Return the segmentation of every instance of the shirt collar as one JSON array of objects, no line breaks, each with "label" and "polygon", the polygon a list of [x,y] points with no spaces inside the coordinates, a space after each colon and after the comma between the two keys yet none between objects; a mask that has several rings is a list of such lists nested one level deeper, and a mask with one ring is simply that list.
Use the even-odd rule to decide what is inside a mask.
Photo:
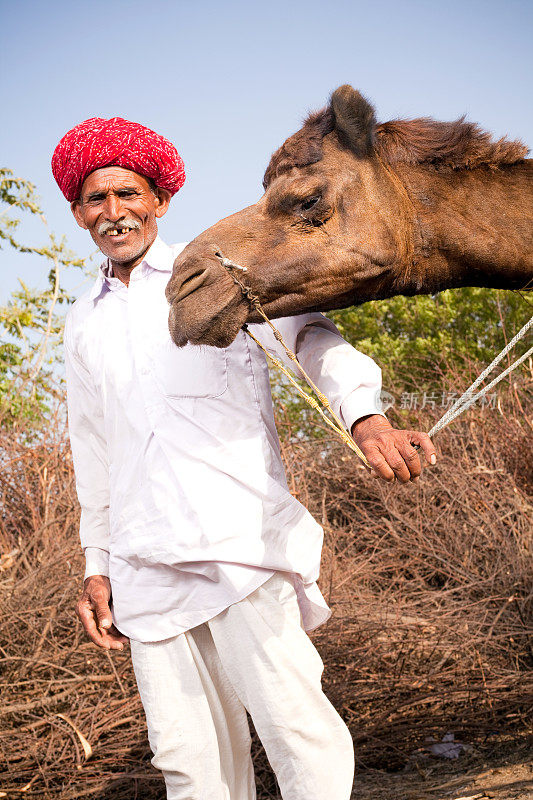
[{"label": "shirt collar", "polygon": [[165,272],[172,272],[175,257],[171,247],[166,244],[158,235],[146,253],[143,262],[154,269]]},{"label": "shirt collar", "polygon": [[[163,272],[171,272],[173,267],[174,257],[172,250],[158,235],[153,243],[147,251],[143,260],[139,266],[141,266],[145,264],[153,269]],[[105,287],[110,288],[111,282],[118,280],[112,276],[111,264],[108,258],[101,263],[95,283],[92,288],[89,296],[92,301],[98,299]]]}]

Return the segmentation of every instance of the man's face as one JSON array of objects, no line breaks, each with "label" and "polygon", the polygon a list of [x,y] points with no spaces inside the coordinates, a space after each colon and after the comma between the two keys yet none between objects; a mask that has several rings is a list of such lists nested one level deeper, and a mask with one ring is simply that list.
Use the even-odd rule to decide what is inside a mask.
[{"label": "man's face", "polygon": [[167,190],[158,189],[155,195],[148,181],[145,177],[125,168],[112,166],[96,170],[87,176],[83,184],[80,198],[71,204],[72,211],[79,225],[90,232],[91,237],[103,253],[116,263],[125,265],[143,256],[157,236],[157,218],[162,217],[168,208],[171,196]]}]

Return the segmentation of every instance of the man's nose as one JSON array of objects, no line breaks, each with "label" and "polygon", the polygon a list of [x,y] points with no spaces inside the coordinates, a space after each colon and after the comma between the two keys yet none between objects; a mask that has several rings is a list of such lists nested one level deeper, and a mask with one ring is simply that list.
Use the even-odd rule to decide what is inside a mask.
[{"label": "man's nose", "polygon": [[121,199],[115,195],[111,194],[107,196],[105,203],[105,213],[108,219],[112,221],[117,221],[120,217],[124,215],[124,212]]}]

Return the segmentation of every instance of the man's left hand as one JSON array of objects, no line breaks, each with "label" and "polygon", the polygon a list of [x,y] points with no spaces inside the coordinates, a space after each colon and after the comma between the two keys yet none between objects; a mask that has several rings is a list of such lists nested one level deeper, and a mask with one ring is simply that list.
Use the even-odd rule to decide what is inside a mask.
[{"label": "man's left hand", "polygon": [[351,432],[354,440],[364,454],[372,468],[372,474],[376,475],[389,482],[398,479],[401,483],[416,482],[421,474],[422,466],[418,452],[414,445],[419,446],[422,450],[428,463],[432,465],[436,464],[436,454],[434,446],[427,434],[418,431],[394,429],[385,417],[378,415],[369,415],[358,420],[353,424]]}]

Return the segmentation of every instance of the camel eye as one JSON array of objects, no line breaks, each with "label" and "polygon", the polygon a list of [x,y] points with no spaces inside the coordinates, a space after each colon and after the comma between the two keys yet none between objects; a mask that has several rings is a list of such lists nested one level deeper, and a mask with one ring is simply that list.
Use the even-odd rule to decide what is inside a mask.
[{"label": "camel eye", "polygon": [[312,209],[316,205],[320,199],[320,195],[316,195],[306,199],[306,200],[301,203],[301,209],[304,211],[308,211]]}]

